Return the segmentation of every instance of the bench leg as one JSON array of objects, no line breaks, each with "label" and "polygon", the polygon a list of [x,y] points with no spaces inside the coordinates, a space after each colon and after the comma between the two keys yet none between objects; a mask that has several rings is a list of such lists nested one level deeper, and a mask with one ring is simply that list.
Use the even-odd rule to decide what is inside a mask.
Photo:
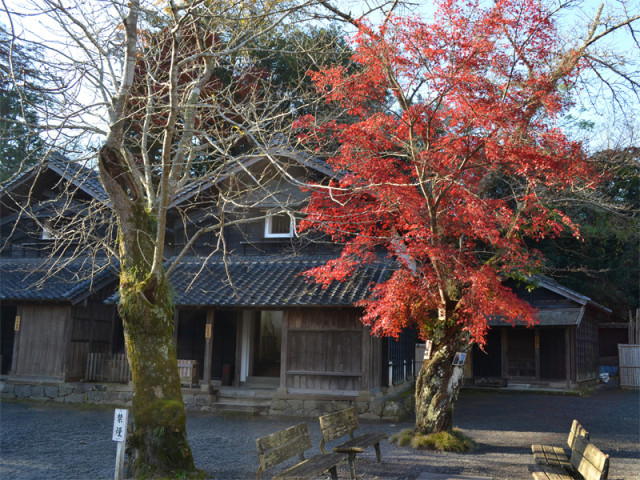
[{"label": "bench leg", "polygon": [[334,465],[334,466],[329,469],[329,471],[333,480],[337,480],[338,479],[337,470],[337,466]]},{"label": "bench leg", "polygon": [[380,446],[379,442],[375,444],[374,447],[376,454],[376,458],[378,463],[381,463],[381,453]]},{"label": "bench leg", "polygon": [[350,469],[350,479],[352,480],[356,480],[356,478],[355,461],[356,453],[349,453],[348,456],[348,461]]}]

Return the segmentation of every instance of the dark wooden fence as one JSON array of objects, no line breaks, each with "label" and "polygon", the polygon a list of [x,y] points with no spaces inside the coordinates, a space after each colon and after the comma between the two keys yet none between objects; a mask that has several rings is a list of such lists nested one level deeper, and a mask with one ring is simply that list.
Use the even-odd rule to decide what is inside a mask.
[{"label": "dark wooden fence", "polygon": [[131,375],[127,358],[125,353],[120,354],[88,353],[85,381],[93,381],[113,383],[126,383],[131,379]]}]

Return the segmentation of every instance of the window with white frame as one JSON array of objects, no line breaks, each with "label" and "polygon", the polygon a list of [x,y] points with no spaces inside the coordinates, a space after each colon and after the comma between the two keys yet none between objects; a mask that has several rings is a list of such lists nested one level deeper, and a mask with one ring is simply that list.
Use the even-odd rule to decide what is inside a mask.
[{"label": "window with white frame", "polygon": [[286,212],[278,211],[280,212],[268,212],[265,221],[265,230],[264,234],[265,238],[290,238],[294,236],[295,228],[295,222],[294,217]]}]

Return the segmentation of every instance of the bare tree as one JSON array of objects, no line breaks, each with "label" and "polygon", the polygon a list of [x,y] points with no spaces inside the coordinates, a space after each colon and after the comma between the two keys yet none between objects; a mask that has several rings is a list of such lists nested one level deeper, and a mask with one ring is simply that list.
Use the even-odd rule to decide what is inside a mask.
[{"label": "bare tree", "polygon": [[[339,55],[345,45],[335,33],[319,43],[290,41],[289,52],[269,50],[269,41],[324,15],[325,9],[308,0],[254,1],[225,1],[143,2],[34,0],[30,5],[3,8],[8,15],[10,35],[41,46],[43,53],[38,62],[40,70],[55,72],[47,87],[57,101],[39,115],[39,123],[33,125],[55,150],[66,153],[73,163],[96,164],[108,198],[77,208],[68,190],[59,204],[60,212],[76,209],[76,214],[54,225],[39,225],[60,240],[55,250],[57,264],[88,253],[70,249],[90,246],[119,260],[120,278],[118,311],[123,321],[126,347],[134,384],[133,410],[134,426],[129,442],[131,473],[136,476],[163,477],[175,471],[193,472],[195,468],[186,433],[186,421],[173,341],[173,309],[168,274],[202,234],[213,234],[218,240],[213,249],[224,250],[222,229],[228,224],[223,212],[246,194],[249,186],[231,182],[231,189],[208,198],[216,204],[206,222],[197,223],[189,217],[190,211],[175,204],[181,198],[198,196],[223,178],[243,173],[258,193],[270,177],[257,177],[244,166],[254,158],[268,158],[277,172],[287,175],[279,160],[289,133],[288,125],[299,109],[314,108],[306,99],[304,72],[300,68],[290,80],[279,79],[267,66],[274,55],[298,55],[308,67],[317,62],[334,62],[325,52],[332,49]],[[181,213],[188,239],[170,261],[167,254],[167,214],[172,209]],[[31,215],[26,206],[19,215]],[[100,231],[103,238],[88,237]]]}]

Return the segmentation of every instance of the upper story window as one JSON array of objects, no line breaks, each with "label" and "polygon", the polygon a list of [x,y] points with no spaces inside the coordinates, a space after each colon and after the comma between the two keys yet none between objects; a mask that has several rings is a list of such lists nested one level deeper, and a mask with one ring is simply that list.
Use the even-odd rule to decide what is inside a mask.
[{"label": "upper story window", "polygon": [[293,238],[295,231],[295,222],[294,217],[285,212],[268,212],[265,221],[265,230],[264,234],[265,238]]}]

